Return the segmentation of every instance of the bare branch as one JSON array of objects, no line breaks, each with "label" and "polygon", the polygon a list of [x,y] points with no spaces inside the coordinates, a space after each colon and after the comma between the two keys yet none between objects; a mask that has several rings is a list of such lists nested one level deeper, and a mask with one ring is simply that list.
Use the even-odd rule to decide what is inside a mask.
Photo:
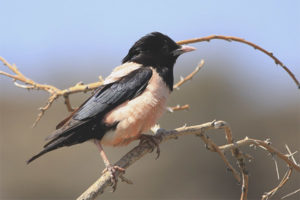
[{"label": "bare branch", "polygon": [[293,195],[299,192],[300,192],[300,188],[282,197],[281,199],[284,199]]},{"label": "bare branch", "polygon": [[289,168],[288,170],[278,185],[279,186],[277,186],[273,189],[271,191],[267,192],[262,196],[262,200],[266,200],[272,197],[280,188],[284,186],[284,185],[289,179],[292,173],[292,168]]},{"label": "bare branch", "polygon": [[249,178],[247,174],[243,173],[242,172],[242,177],[243,181],[242,186],[242,190],[240,199],[243,200],[247,200],[248,190],[248,181],[249,183],[248,178]]},{"label": "bare branch", "polygon": [[[241,199],[246,200],[248,191],[248,174],[245,168],[244,158],[244,154],[239,150],[238,147],[247,145],[252,144],[264,147],[270,154],[275,154],[285,162],[292,168],[300,172],[300,167],[294,164],[294,162],[290,161],[287,155],[285,155],[277,150],[265,141],[258,140],[246,138],[237,142],[233,142],[231,131],[227,123],[223,121],[212,121],[204,124],[193,126],[183,126],[183,127],[168,131],[163,129],[158,129],[157,133],[154,136],[159,143],[165,142],[171,139],[176,139],[180,136],[187,135],[196,135],[201,137],[201,138],[209,148],[210,151],[218,153],[226,164],[227,166],[231,166],[223,152],[229,150],[235,153],[233,155],[238,161],[238,165],[241,171],[243,183],[242,184],[242,190]],[[151,151],[153,147],[147,143],[142,143],[134,148],[119,160],[115,165],[126,169],[136,162],[138,160]],[[95,199],[97,195],[103,193],[106,188],[112,184],[111,181],[109,172],[106,172],[77,199],[82,200]],[[224,129],[228,144],[222,146],[218,146],[211,140],[205,135],[205,130],[206,131],[212,129]],[[233,174],[235,178],[239,177],[238,173],[233,169]],[[117,172],[116,175],[117,177],[123,174],[121,172]],[[287,178],[285,178],[282,185],[286,184],[285,183]],[[238,153],[236,150],[238,149]]]},{"label": "bare branch", "polygon": [[297,151],[293,153],[291,151],[287,144],[285,144],[286,150],[288,151],[289,155],[287,156],[291,157],[292,161],[297,165],[298,165],[294,157],[294,154],[298,152]]},{"label": "bare branch", "polygon": [[169,111],[171,113],[173,113],[175,111],[187,110],[191,107],[187,104],[186,104],[182,106],[179,105],[171,107],[168,107],[166,108],[168,112]]},{"label": "bare branch", "polygon": [[[63,97],[65,101],[64,101],[68,111],[72,113],[75,109],[71,106],[69,95],[76,93],[82,92],[86,92],[91,90],[95,90],[97,88],[102,84],[104,80],[103,80],[102,76],[99,76],[99,80],[100,81],[84,85],[82,82],[77,83],[76,85],[64,90],[59,89],[51,85],[41,84],[37,83],[32,80],[28,78],[19,71],[15,65],[7,62],[4,58],[0,57],[0,61],[10,69],[15,75],[7,73],[3,71],[0,71],[0,74],[8,77],[13,79],[15,85],[20,88],[27,89],[43,90],[49,93],[50,95],[44,107],[39,108],[40,112],[37,117],[34,123],[33,122],[33,127],[35,127],[44,114],[51,106],[56,99],[60,97]],[[185,78],[174,85],[174,89],[179,89],[179,87],[187,81],[191,79],[200,69],[204,64],[203,59],[197,66],[195,70]],[[187,103],[186,105],[180,106],[178,105],[174,107],[169,107],[166,109],[170,112],[186,110],[190,107]],[[15,81],[23,82],[25,85],[21,84]]]},{"label": "bare branch", "polygon": [[180,86],[189,80],[191,80],[196,74],[204,65],[204,60],[201,60],[199,64],[196,67],[194,71],[184,78],[181,78],[181,80],[173,86],[173,89],[179,89]]},{"label": "bare branch", "polygon": [[231,152],[233,156],[237,160],[237,164],[239,168],[242,175],[242,190],[240,199],[242,200],[246,200],[247,199],[248,191],[248,171],[246,170],[245,157],[245,156],[235,143],[234,144],[232,133],[230,126],[226,122],[222,121],[218,121],[220,122],[216,123],[216,126],[221,129],[224,129],[225,133],[225,138],[227,139],[227,143],[233,145],[233,147],[231,150]]},{"label": "bare branch", "polygon": [[282,160],[287,163],[290,167],[295,169],[296,171],[300,172],[300,166],[299,166],[289,159],[289,157],[270,145],[270,144],[265,141],[254,139],[250,139],[252,138],[245,137],[245,138],[236,142],[234,143],[236,144],[228,144],[221,146],[220,145],[220,149],[224,151],[233,149],[236,146],[241,146],[250,145],[252,144],[259,147],[264,147],[262,148],[270,153],[275,155]]},{"label": "bare branch", "polygon": [[[45,106],[40,109],[41,111],[33,125],[34,127],[44,114],[50,107],[54,101],[56,99],[62,96],[64,97],[65,101],[68,111],[72,112],[74,110],[70,104],[69,95],[74,93],[90,91],[95,89],[102,85],[103,81],[102,77],[99,75],[99,81],[85,85],[80,82],[74,86],[67,89],[62,90],[55,87],[51,85],[41,84],[37,83],[23,75],[17,68],[14,64],[12,65],[5,60],[4,58],[0,57],[0,61],[10,69],[14,74],[10,74],[0,70],[0,75],[3,75],[12,78],[16,86],[21,88],[28,89],[44,90],[51,94]],[[279,64],[292,78],[300,89],[300,84],[294,75],[278,58],[273,55],[273,53],[269,52],[263,48],[255,44],[238,37],[217,35],[212,35],[210,36],[180,41],[176,42],[179,44],[197,43],[198,42],[209,41],[213,39],[220,39],[228,41],[234,41],[243,43],[251,46],[266,54],[274,60],[276,64]],[[186,77],[181,79],[179,82],[174,85],[174,89],[178,89],[184,83],[192,78],[200,69],[204,64],[203,59],[196,68],[191,74]],[[15,81],[23,82],[25,85],[20,84]]]},{"label": "bare branch", "polygon": [[[64,90],[59,89],[51,85],[43,84],[36,83],[36,82],[28,78],[20,72],[14,64],[11,64],[7,62],[4,58],[0,57],[0,61],[2,61],[4,65],[5,65],[15,74],[10,74],[3,71],[0,71],[0,75],[3,75],[13,79],[14,82],[16,86],[24,89],[28,89],[43,90],[49,93],[50,95],[45,105],[39,109],[40,111],[32,127],[36,126],[36,125],[44,114],[51,106],[54,101],[61,96],[64,97],[66,106],[67,106],[68,111],[70,111],[74,110],[70,104],[69,95],[72,94],[81,92],[85,92],[96,89],[97,88],[101,85],[102,85],[103,81],[102,77],[99,77],[99,81],[97,82],[92,83],[84,85],[82,82],[76,84],[76,85]],[[20,84],[15,81],[19,81],[25,84],[26,85]]]},{"label": "bare branch", "polygon": [[[247,137],[236,142],[233,139],[230,127],[225,121],[214,121],[203,124],[189,127],[183,126],[183,127],[168,131],[161,129],[156,130],[155,139],[161,143],[171,139],[176,139],[180,136],[187,135],[197,135],[202,139],[210,151],[218,153],[225,164],[232,172],[234,177],[238,182],[242,182],[241,200],[246,200],[248,193],[248,173],[246,168],[245,159],[249,158],[249,155],[243,153],[239,148],[241,146],[252,144],[270,153],[274,157],[276,169],[279,179],[279,171],[274,155],[289,165],[289,169],[277,187],[262,196],[262,199],[267,199],[273,196],[289,179],[293,169],[300,172],[300,167],[297,163],[293,155],[286,144],[288,154],[284,154],[274,148],[268,140],[263,141],[261,140],[251,139]],[[59,97],[63,97],[67,108],[70,113],[75,110],[71,105],[69,95],[81,92],[85,92],[96,89],[103,83],[103,79],[99,75],[99,81],[88,84],[84,84],[80,82],[70,88],[62,90],[50,85],[44,84],[40,84],[28,78],[19,71],[15,65],[7,62],[4,58],[0,57],[0,61],[13,73],[11,74],[0,70],[0,75],[6,76],[12,79],[17,87],[29,90],[33,89],[38,90],[43,90],[49,93],[49,98],[45,105],[40,108],[40,112],[33,126],[35,126],[44,114],[51,106],[54,101]],[[179,44],[184,44],[208,41],[215,39],[220,39],[228,41],[235,41],[249,45],[262,52],[270,57],[287,72],[300,89],[300,84],[292,72],[276,57],[272,53],[257,45],[241,38],[229,36],[215,35],[176,42]],[[127,168],[148,153],[152,151],[153,147],[148,143],[142,143],[129,152],[115,164],[123,168]],[[98,194],[103,193],[106,187],[112,185],[109,171],[107,171],[85,192],[77,199],[94,199]],[[224,129],[227,144],[219,146],[212,141],[204,132],[209,129]],[[202,59],[193,72],[181,80],[172,87],[177,90],[183,84],[192,79],[205,63]],[[233,167],[224,154],[228,150],[232,151],[232,156],[237,160],[237,165],[239,169],[240,173]],[[187,104],[182,106],[178,105],[174,107],[169,107],[166,109],[170,112],[189,109],[189,105]],[[117,171],[116,176],[126,183],[133,183],[123,176],[124,172]],[[299,189],[283,197],[283,198],[298,193]]]},{"label": "bare branch", "polygon": [[274,56],[272,52],[270,52],[259,46],[242,38],[230,36],[216,35],[210,35],[212,36],[208,36],[199,38],[185,40],[179,41],[176,43],[181,45],[184,44],[195,43],[207,41],[208,43],[210,40],[217,39],[225,40],[230,42],[233,41],[243,43],[253,47],[253,48],[258,50],[264,53],[270,57],[275,61],[275,64],[278,64],[286,71],[296,84],[299,89],[300,89],[300,84],[299,82],[293,73],[276,57]]},{"label": "bare branch", "polygon": [[[207,146],[209,150],[216,152],[217,152],[227,166],[229,170],[233,173],[235,179],[240,183],[241,181],[240,175],[239,174],[230,163],[227,159],[224,154],[220,149],[210,138],[203,134],[196,134],[203,140]],[[218,128],[217,126],[216,128]]]},{"label": "bare branch", "polygon": [[277,161],[274,155],[272,155],[272,158],[274,162],[277,176],[277,179],[280,180],[280,176],[279,172],[278,165]]},{"label": "bare branch", "polygon": [[[203,134],[206,130],[214,128],[214,121],[203,124],[195,126],[186,127],[186,126],[172,130],[168,131],[160,129],[155,135],[156,139],[161,143],[171,139],[177,139],[177,137],[185,135],[192,135]],[[137,146],[130,151],[125,155],[117,162],[114,164],[116,165],[125,169],[126,169],[133,164],[138,160],[148,153],[151,152],[153,147],[148,143],[142,143]],[[103,193],[106,188],[112,184],[110,176],[110,172],[107,171],[92,185],[79,197],[78,196],[77,200],[82,200],[95,199],[97,195]],[[116,177],[117,177],[122,173],[117,170]]]}]

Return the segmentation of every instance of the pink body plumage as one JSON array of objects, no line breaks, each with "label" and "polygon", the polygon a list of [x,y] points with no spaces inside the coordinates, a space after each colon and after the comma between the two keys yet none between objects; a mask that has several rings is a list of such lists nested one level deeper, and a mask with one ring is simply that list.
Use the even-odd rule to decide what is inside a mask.
[{"label": "pink body plumage", "polygon": [[[152,68],[153,73],[148,85],[144,92],[137,97],[131,100],[125,102],[114,109],[110,112],[106,114],[104,118],[104,122],[108,124],[112,124],[115,122],[119,122],[115,130],[107,132],[101,140],[101,144],[106,145],[113,146],[117,146],[126,145],[132,141],[137,139],[143,133],[147,132],[154,125],[164,112],[166,107],[166,101],[170,93],[169,89],[165,83],[156,71],[156,70]],[[110,76],[109,75],[103,84],[107,84],[115,81],[134,70],[138,69],[142,65],[131,63],[129,63],[118,67],[114,70]]]}]

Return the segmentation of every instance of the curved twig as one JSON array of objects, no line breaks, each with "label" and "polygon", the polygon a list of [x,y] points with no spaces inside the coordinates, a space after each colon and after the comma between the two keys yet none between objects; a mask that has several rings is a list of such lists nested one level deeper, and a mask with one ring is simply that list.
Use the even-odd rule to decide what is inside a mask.
[{"label": "curved twig", "polygon": [[182,76],[179,81],[179,83],[178,81],[175,85],[174,83],[173,89],[179,89],[180,86],[189,80],[191,80],[196,74],[204,65],[204,63],[205,63],[203,59],[202,59],[195,69],[194,71],[184,78]]},{"label": "curved twig", "polygon": [[[12,65],[5,60],[4,58],[0,57],[0,61],[10,69],[15,75],[7,73],[3,71],[0,71],[0,75],[3,75],[12,78],[14,81],[16,86],[21,88],[28,89],[44,90],[50,93],[50,96],[47,101],[46,105],[41,108],[37,118],[33,125],[34,127],[44,114],[50,107],[54,101],[56,99],[61,96],[64,97],[65,103],[69,112],[71,112],[74,110],[70,104],[69,95],[74,93],[90,91],[95,89],[99,87],[103,82],[102,77],[99,77],[99,81],[92,83],[84,85],[84,84],[80,82],[74,86],[64,90],[59,89],[51,85],[41,84],[37,83],[23,75],[17,68],[14,64]],[[287,72],[297,85],[300,90],[300,83],[292,72],[276,57],[272,53],[257,45],[241,38],[231,36],[213,35],[209,36],[198,38],[179,41],[176,43],[181,44],[196,43],[198,42],[209,41],[213,39],[220,39],[228,41],[234,41],[246,44],[255,48],[269,56]],[[180,85],[191,79],[200,69],[203,66],[204,62],[203,60],[191,74],[184,78],[182,78],[179,82],[174,85],[174,89],[178,89]],[[23,82],[25,85],[20,84],[15,81]]]},{"label": "curved twig", "polygon": [[210,40],[217,39],[225,40],[229,42],[233,41],[243,43],[253,47],[253,48],[258,50],[262,52],[270,57],[274,60],[275,64],[277,64],[279,65],[286,71],[296,84],[299,89],[300,89],[300,84],[296,77],[295,76],[279,59],[273,55],[273,53],[268,51],[261,47],[257,45],[242,38],[230,36],[216,35],[210,35],[212,36],[208,36],[199,38],[185,40],[179,41],[176,43],[181,45],[183,44],[196,43],[205,41],[209,42]]}]

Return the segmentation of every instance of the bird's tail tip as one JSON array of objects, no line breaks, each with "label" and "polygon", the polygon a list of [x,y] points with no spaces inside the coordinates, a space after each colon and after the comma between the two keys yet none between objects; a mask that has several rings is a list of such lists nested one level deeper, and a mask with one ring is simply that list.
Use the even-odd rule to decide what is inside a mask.
[{"label": "bird's tail tip", "polygon": [[44,150],[37,154],[31,157],[30,159],[26,161],[27,165],[31,163],[31,162],[35,160],[44,154],[48,152],[47,148],[46,150],[45,148]]}]

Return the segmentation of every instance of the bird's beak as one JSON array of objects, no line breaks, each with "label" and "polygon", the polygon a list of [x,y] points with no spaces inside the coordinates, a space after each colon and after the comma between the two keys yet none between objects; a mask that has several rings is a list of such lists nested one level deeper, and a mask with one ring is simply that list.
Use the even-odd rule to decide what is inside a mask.
[{"label": "bird's beak", "polygon": [[196,48],[191,46],[183,45],[182,45],[180,49],[183,53],[192,51],[196,50]]},{"label": "bird's beak", "polygon": [[180,48],[175,50],[172,52],[174,56],[178,56],[184,53],[189,52],[196,50],[196,48],[189,46],[185,45],[181,45],[181,46]]}]

